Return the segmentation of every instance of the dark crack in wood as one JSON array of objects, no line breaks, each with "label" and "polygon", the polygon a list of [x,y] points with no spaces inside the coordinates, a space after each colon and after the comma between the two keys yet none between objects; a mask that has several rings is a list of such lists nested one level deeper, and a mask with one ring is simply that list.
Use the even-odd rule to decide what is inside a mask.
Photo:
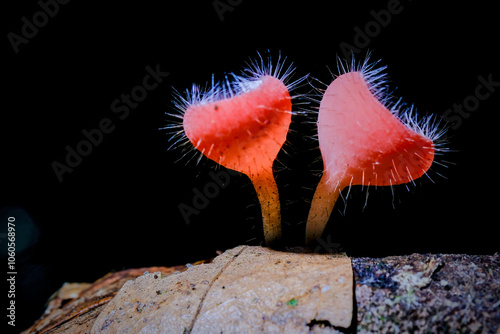
[{"label": "dark crack in wood", "polygon": [[204,294],[203,295],[201,299],[194,317],[189,329],[186,330],[185,333],[191,333],[192,330],[197,320],[203,305],[205,299],[208,293],[211,289],[213,285],[218,279],[221,275],[234,261],[247,247],[245,246],[246,247],[242,247],[238,253],[234,255],[232,259],[225,264],[224,266],[215,277],[211,281],[208,288]]}]

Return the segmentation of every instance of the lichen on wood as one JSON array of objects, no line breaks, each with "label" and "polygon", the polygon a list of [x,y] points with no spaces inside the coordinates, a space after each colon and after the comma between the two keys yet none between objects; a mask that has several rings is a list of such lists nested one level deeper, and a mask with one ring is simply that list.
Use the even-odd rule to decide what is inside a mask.
[{"label": "lichen on wood", "polygon": [[498,254],[492,256],[458,255],[444,255],[414,254],[407,256],[396,256],[379,259],[367,258],[352,258],[355,283],[355,296],[357,304],[357,333],[500,333],[500,258]]}]

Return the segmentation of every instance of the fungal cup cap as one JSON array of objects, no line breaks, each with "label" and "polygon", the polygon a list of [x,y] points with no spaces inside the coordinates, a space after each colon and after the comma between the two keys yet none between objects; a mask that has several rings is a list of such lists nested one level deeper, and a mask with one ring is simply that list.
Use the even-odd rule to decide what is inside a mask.
[{"label": "fungal cup cap", "polygon": [[253,81],[254,85],[252,89],[231,98],[200,104],[195,104],[188,107],[185,112],[183,122],[186,135],[196,148],[209,158],[227,167],[247,174],[254,173],[262,168],[270,168],[285,140],[291,120],[291,98],[285,85],[277,78],[268,75],[261,77],[259,84],[255,85],[257,81]]},{"label": "fungal cup cap", "polygon": [[380,186],[404,184],[420,177],[429,169],[434,159],[434,145],[432,140],[410,128],[383,105],[371,92],[361,72],[350,72],[337,77],[326,91],[321,102],[320,111],[318,118],[318,135],[326,172],[338,179],[340,174],[346,180],[342,182],[353,185],[375,185]]}]

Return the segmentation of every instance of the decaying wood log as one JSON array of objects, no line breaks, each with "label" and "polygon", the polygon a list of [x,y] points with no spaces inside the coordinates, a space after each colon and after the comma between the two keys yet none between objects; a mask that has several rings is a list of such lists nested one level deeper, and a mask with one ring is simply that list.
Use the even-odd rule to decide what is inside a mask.
[{"label": "decaying wood log", "polygon": [[414,254],[407,256],[397,256],[380,259],[366,258],[352,258],[356,286],[355,293],[357,308],[357,333],[500,333],[500,256],[496,254],[491,256],[461,255],[427,255]]},{"label": "decaying wood log", "polygon": [[253,332],[280,333],[500,333],[500,255],[448,255],[418,254],[380,258],[348,258],[341,255],[281,252],[259,247],[241,246],[227,251],[214,260],[187,267],[133,269],[107,275],[93,284],[77,285],[66,284],[52,298],[43,317],[23,333],[137,333],[167,332],[172,333],[249,333]]},{"label": "decaying wood log", "polygon": [[125,284],[118,294],[105,308],[98,317],[90,333],[253,333],[257,332],[270,333],[295,333],[308,332],[314,321],[325,321],[337,327],[349,327],[352,319],[353,281],[350,259],[345,256],[314,254],[301,254],[276,251],[266,248],[241,246],[228,251],[216,258],[212,264],[193,267],[182,273],[161,277],[155,274],[146,275]]}]

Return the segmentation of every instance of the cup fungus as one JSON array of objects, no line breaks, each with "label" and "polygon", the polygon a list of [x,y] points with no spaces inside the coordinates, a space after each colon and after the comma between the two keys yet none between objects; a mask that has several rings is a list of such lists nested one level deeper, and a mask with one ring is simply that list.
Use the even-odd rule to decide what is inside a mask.
[{"label": "cup fungus", "polygon": [[341,74],[327,87],[320,104],[317,123],[319,144],[324,164],[324,172],[313,197],[306,227],[306,244],[320,237],[328,221],[336,201],[344,188],[354,185],[373,186],[392,186],[411,182],[425,174],[433,163],[436,147],[434,141],[443,134],[437,128],[437,122],[431,117],[417,121],[413,114],[413,107],[402,111],[401,99],[392,104],[385,85],[386,77],[382,72],[386,67],[375,68],[376,63],[368,64],[368,56],[364,63],[357,67],[352,59],[351,65],[339,63]]},{"label": "cup fungus", "polygon": [[[246,174],[254,185],[261,207],[265,240],[269,246],[281,239],[281,212],[277,186],[273,174],[273,163],[286,140],[292,116],[292,104],[289,90],[301,80],[286,84],[294,70],[291,66],[285,69],[279,58],[277,65],[273,67],[270,60],[267,65],[259,54],[260,61],[252,61],[242,76],[232,75],[234,81],[230,82],[227,77],[225,82],[212,85],[210,89],[204,92],[194,85],[191,92],[187,91],[187,98],[178,97],[178,108],[182,113],[176,117],[182,119],[177,134],[180,138],[176,142],[182,141],[186,136],[192,146],[203,155],[223,166]],[[179,145],[186,145],[187,141]]]}]

